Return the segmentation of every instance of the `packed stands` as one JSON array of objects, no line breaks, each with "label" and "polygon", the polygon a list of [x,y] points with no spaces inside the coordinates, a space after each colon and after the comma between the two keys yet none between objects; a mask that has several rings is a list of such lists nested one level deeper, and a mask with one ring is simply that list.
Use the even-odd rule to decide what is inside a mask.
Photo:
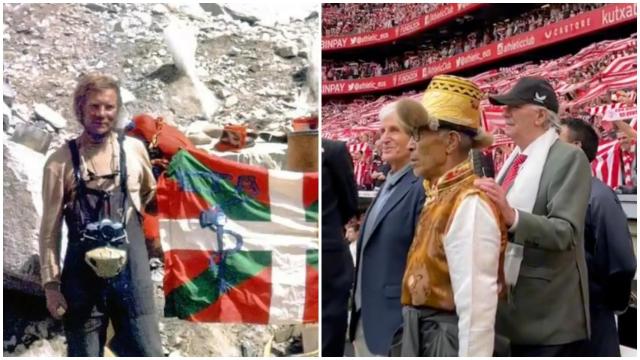
[{"label": "packed stands", "polygon": [[[486,45],[495,42],[551,24],[603,6],[605,4],[593,3],[587,4],[550,4],[527,11],[514,18],[508,18],[496,21],[492,26],[475,31],[456,37],[439,39],[439,43],[435,43],[385,59],[384,62],[368,61],[356,59],[349,61],[338,61],[323,59],[322,74],[324,81],[330,81],[365,78],[384,75],[427,65]],[[341,4],[347,9],[354,7],[360,9],[358,14],[365,12],[364,8],[371,6],[376,9],[380,7],[403,8],[406,4],[395,6],[391,4]],[[369,24],[380,16],[375,15],[371,18],[362,15],[364,23]],[[323,21],[332,21],[333,16],[323,16]],[[430,4],[412,4],[411,6],[426,5]],[[377,30],[367,28],[367,31]],[[325,10],[332,14],[332,10]],[[424,12],[432,10],[428,9]]]},{"label": "packed stands", "polygon": [[386,28],[390,28],[412,20],[436,8],[439,4],[374,4],[366,3],[346,4],[323,4],[322,35],[341,35],[370,32],[376,30]]},{"label": "packed stands", "polygon": [[[477,75],[472,78],[487,94],[501,93],[509,90],[521,76],[541,76],[550,80],[559,96],[561,105],[560,116],[578,117],[593,124],[600,134],[602,143],[596,160],[593,165],[594,173],[613,188],[625,184],[625,177],[629,177],[631,163],[635,154],[630,155],[631,151],[622,151],[621,147],[626,140],[620,140],[615,128],[607,117],[619,115],[624,119],[635,118],[637,90],[637,44],[636,33],[627,38],[603,41],[591,44],[573,55],[568,55],[552,60],[536,62],[527,62],[508,67],[490,70]],[[400,96],[383,96],[363,98],[348,102],[337,100],[327,101],[323,106],[323,137],[347,141],[354,157],[360,189],[372,188],[371,174],[379,165],[375,143],[378,137],[378,113],[381,108]],[[487,100],[481,103],[484,128],[495,135],[496,142],[488,151],[492,156],[497,171],[514,146],[501,130],[504,125],[501,107],[490,106]],[[421,93],[411,91],[401,95],[420,99]]]}]

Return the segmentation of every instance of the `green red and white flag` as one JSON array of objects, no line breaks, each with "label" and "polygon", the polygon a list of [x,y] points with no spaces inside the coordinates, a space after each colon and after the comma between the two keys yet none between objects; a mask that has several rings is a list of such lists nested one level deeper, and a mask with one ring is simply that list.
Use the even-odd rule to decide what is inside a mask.
[{"label": "green red and white flag", "polygon": [[312,323],[318,321],[318,173],[300,173],[270,170],[229,161],[198,150],[182,150],[175,154],[165,174],[159,179],[157,193],[161,243],[165,254],[165,268],[164,289],[166,299],[165,316],[203,322],[278,324]]}]

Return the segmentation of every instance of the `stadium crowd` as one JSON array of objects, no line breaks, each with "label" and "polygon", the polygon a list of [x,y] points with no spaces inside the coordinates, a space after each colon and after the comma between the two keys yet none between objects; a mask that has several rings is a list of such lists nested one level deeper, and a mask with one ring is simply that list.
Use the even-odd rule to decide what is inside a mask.
[{"label": "stadium crowd", "polygon": [[[348,143],[353,161],[354,173],[359,190],[371,190],[378,189],[384,180],[384,176],[388,170],[387,166],[380,158],[380,134],[376,131],[372,129],[362,131],[355,135],[345,139]],[[591,114],[589,107],[612,105],[617,104],[631,105],[635,104],[636,90],[629,88],[623,90],[609,91],[590,102],[574,108],[564,108],[562,116],[570,116],[584,120],[593,126],[603,141],[618,139],[622,135],[612,123],[603,120],[604,114],[600,113]],[[513,148],[512,143],[497,145],[493,150],[495,172],[499,171],[502,164]],[[323,106],[323,114],[338,114],[348,110],[352,107],[360,107],[363,103],[346,104],[340,103],[329,103]],[[350,122],[355,127],[362,125],[355,119]],[[415,92],[406,92],[402,97],[415,95]],[[498,129],[493,135],[500,135],[502,131]],[[624,136],[624,141],[629,142],[628,137]],[[396,98],[389,98],[389,101]]]},{"label": "stadium crowd", "polygon": [[[343,61],[323,60],[322,71],[323,81],[347,80],[379,76],[419,67],[472,50],[479,47],[522,33],[574,16],[581,13],[593,10],[604,5],[595,3],[581,4],[548,4],[524,13],[513,19],[505,19],[495,22],[492,27],[471,32],[464,36],[441,40],[439,44],[424,44],[415,51],[408,51],[401,55],[385,59],[383,63],[367,61]],[[355,4],[359,5],[391,5],[389,4]],[[332,18],[330,15],[325,18]]]},{"label": "stadium crowd", "polygon": [[[608,107],[635,106],[636,100],[635,77],[630,77],[625,85],[612,88],[587,96],[590,90],[609,81],[608,73],[612,71],[614,80],[619,74],[635,73],[636,40],[633,34],[631,38],[615,41],[605,41],[594,44],[575,55],[535,63],[529,62],[486,72],[475,76],[474,80],[487,95],[500,93],[513,84],[517,78],[523,74],[541,76],[548,78],[556,91],[560,101],[560,116],[580,118],[592,125],[598,133],[602,141],[610,141],[621,137],[621,143],[628,143],[630,137],[620,131],[612,122],[604,121],[604,110]],[[366,96],[351,102],[330,101],[323,105],[323,132],[330,137],[347,140],[354,163],[354,171],[359,190],[373,190],[383,182],[387,168],[380,159],[379,134],[376,128],[378,123],[377,110],[398,98],[390,96]],[[499,143],[490,149],[496,173],[514,146],[509,142]],[[420,94],[410,90],[399,97],[408,97],[419,98]],[[500,139],[501,131],[497,128],[493,133]],[[559,71],[549,71],[549,69],[562,69]],[[627,162],[634,161],[627,156]]]},{"label": "stadium crowd", "polygon": [[322,36],[343,35],[371,32],[376,30],[394,27],[412,20],[436,9],[439,4],[391,4],[357,3],[353,4],[342,3],[338,4],[323,4]]}]

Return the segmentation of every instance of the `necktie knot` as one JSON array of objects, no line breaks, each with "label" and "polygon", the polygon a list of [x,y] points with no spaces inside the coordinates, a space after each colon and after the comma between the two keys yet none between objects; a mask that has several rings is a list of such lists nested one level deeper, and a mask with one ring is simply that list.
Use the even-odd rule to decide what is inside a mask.
[{"label": "necktie knot", "polygon": [[514,159],[514,164],[513,166],[518,168],[518,170],[523,163],[524,163],[527,158],[527,155],[523,154],[518,154],[515,160]]}]

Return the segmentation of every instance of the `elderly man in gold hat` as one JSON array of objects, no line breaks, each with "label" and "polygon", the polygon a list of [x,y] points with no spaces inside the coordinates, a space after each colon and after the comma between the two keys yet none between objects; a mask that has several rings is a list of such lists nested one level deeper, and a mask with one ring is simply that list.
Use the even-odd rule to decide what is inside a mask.
[{"label": "elderly man in gold hat", "polygon": [[400,101],[397,106],[398,116],[413,136],[410,143],[411,159],[415,175],[423,177],[427,200],[421,213],[414,239],[409,252],[402,285],[403,325],[401,356],[490,356],[494,354],[494,325],[499,294],[504,287],[503,262],[507,231],[496,206],[473,184],[476,177],[469,157],[470,149],[488,147],[494,140],[480,128],[479,102],[483,95],[474,83],[459,77],[442,75],[434,77],[424,95],[422,103],[407,99]]}]

